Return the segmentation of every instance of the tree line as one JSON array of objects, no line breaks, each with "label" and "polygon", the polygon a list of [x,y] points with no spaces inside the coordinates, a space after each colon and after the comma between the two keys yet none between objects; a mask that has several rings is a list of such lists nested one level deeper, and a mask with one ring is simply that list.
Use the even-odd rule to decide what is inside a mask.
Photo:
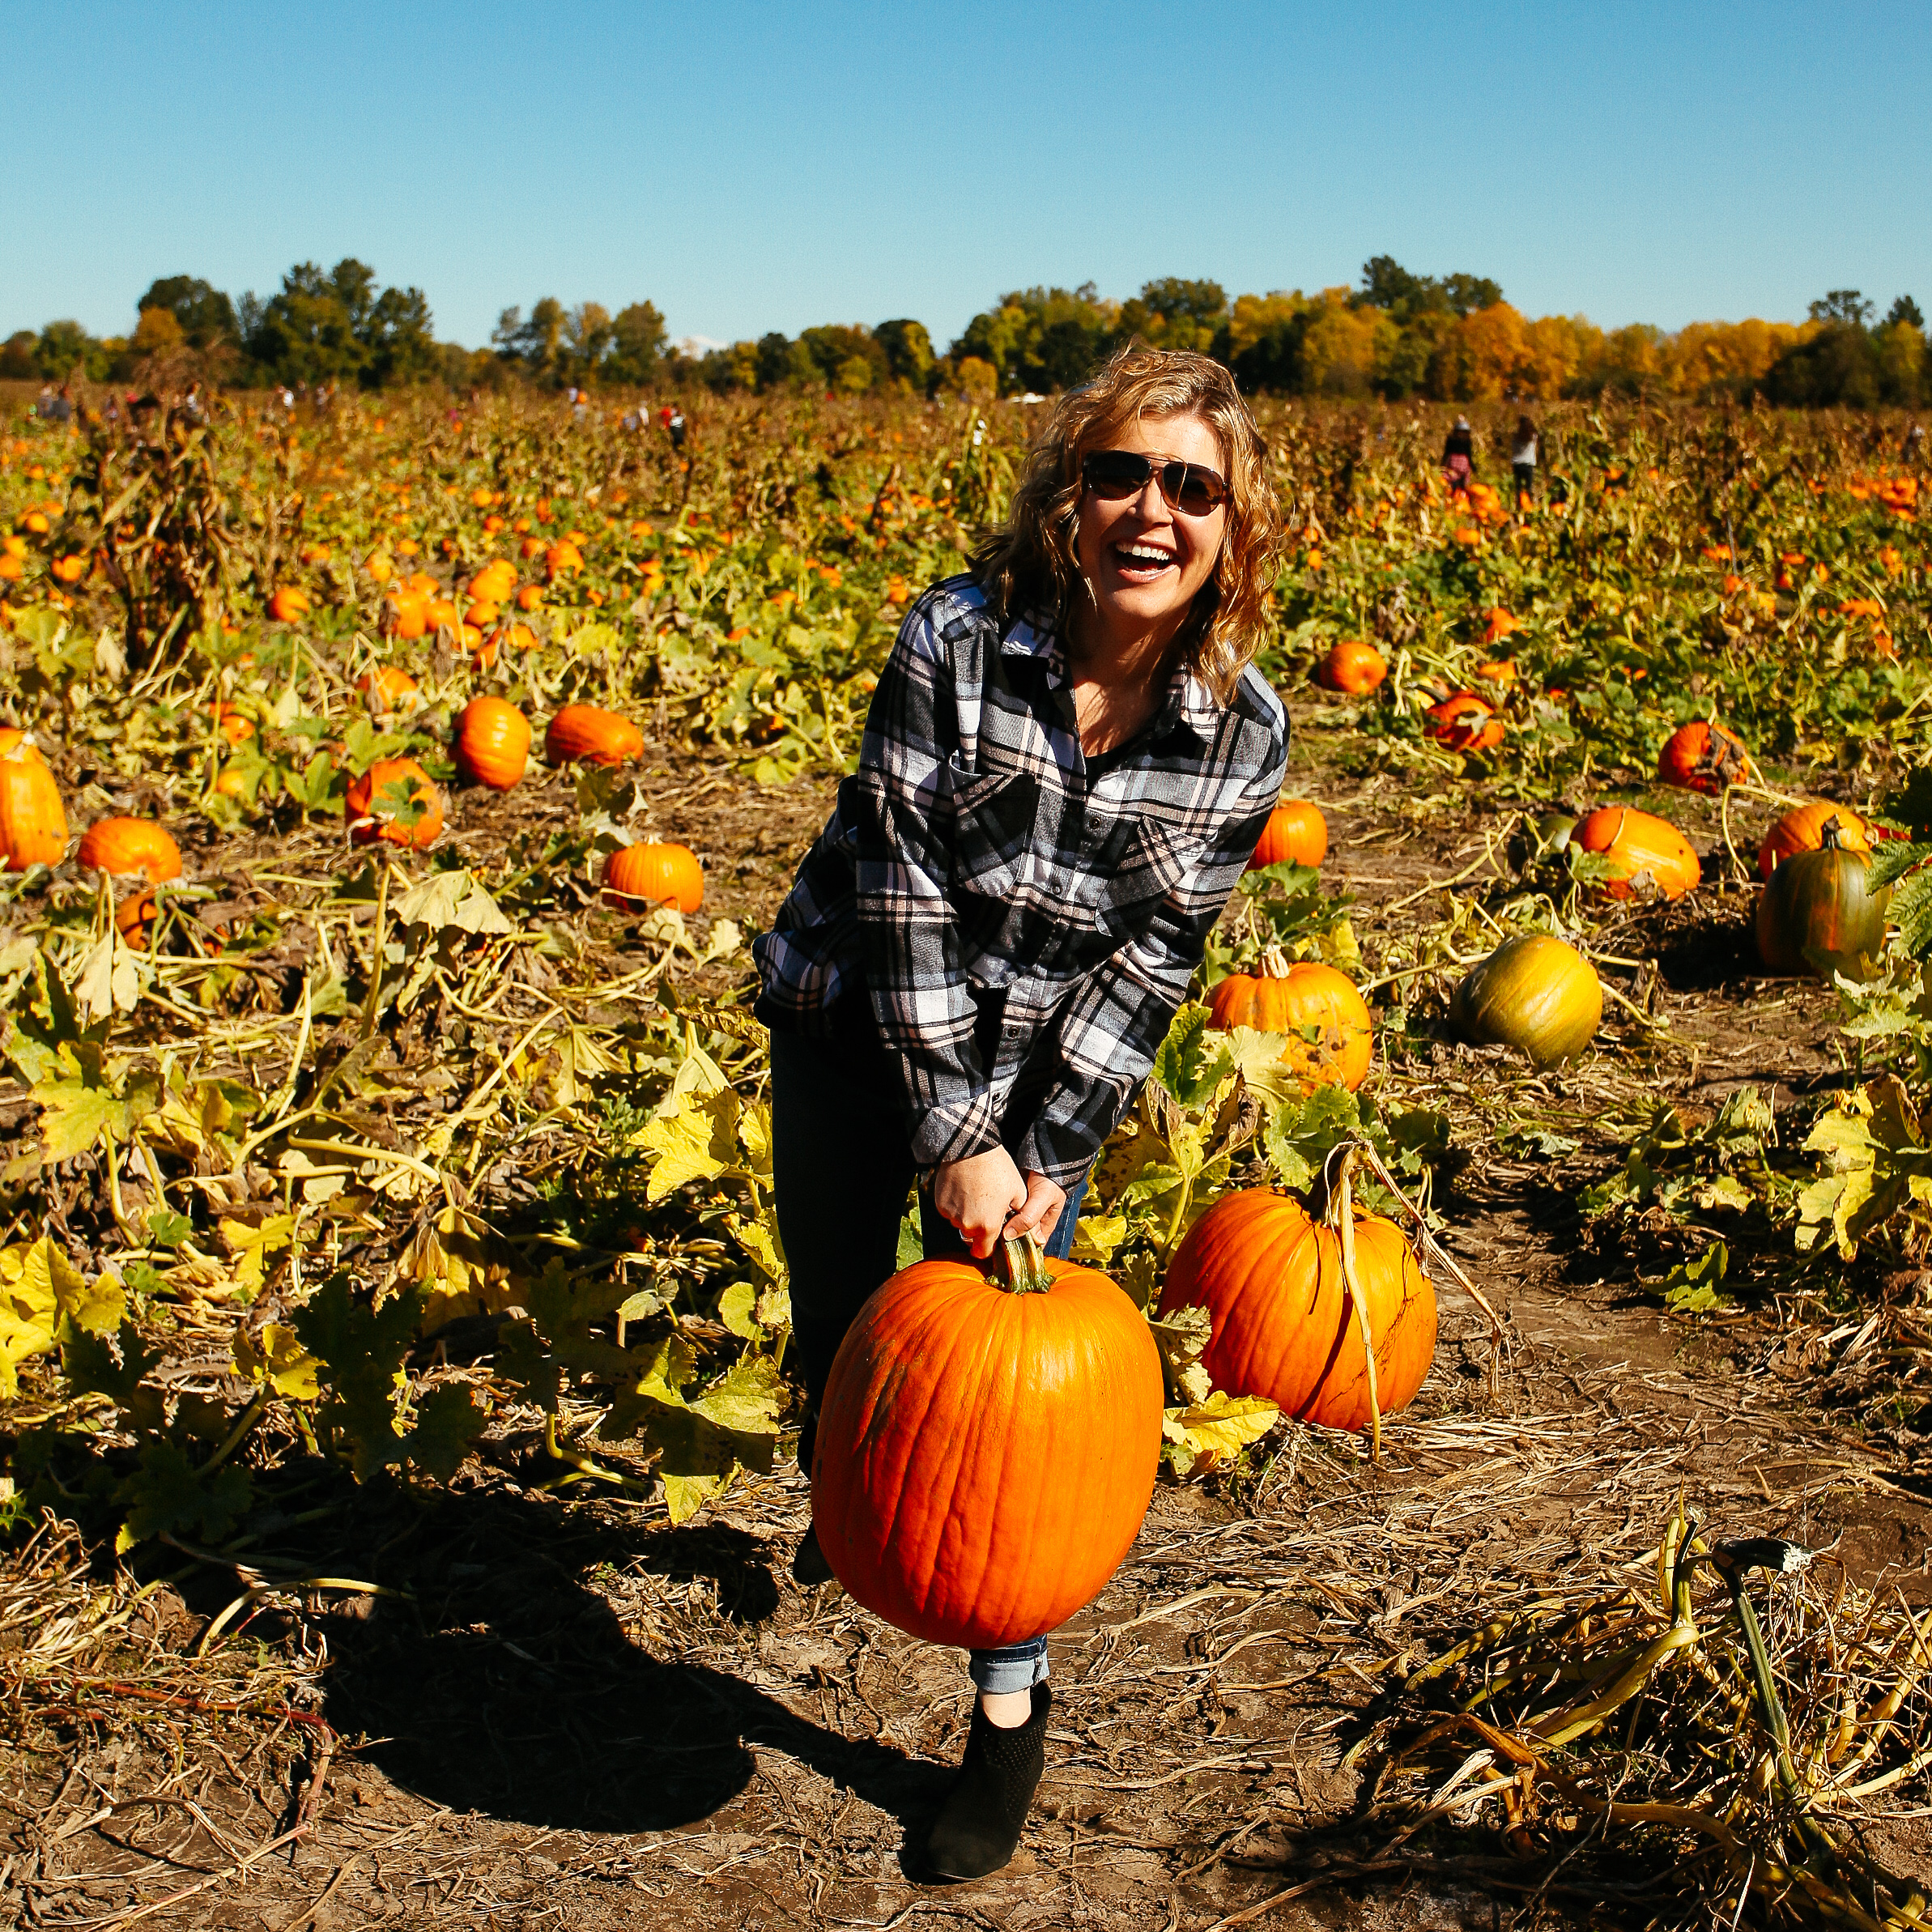
[{"label": "tree line", "polygon": [[214,378],[234,384],[494,386],[513,381],[554,388],[706,387],[718,392],[1046,394],[1077,381],[1112,349],[1132,339],[1215,355],[1253,394],[1470,401],[1644,393],[1704,401],[1760,396],[1786,406],[1912,406],[1932,400],[1924,317],[1910,296],[1899,296],[1883,316],[1857,290],[1835,290],[1812,304],[1805,322],[1696,323],[1672,334],[1643,323],[1606,331],[1580,316],[1524,317],[1492,279],[1462,273],[1419,275],[1385,254],[1365,262],[1357,286],[1232,296],[1212,279],[1159,278],[1125,302],[1101,296],[1092,284],[1015,290],[975,317],[943,354],[917,320],[824,326],[696,351],[670,343],[662,313],[648,300],[611,311],[593,301],[568,307],[552,296],[504,310],[487,346],[473,350],[438,340],[421,290],[381,286],[373,269],[351,257],[329,270],[298,263],[270,296],[231,298],[198,277],[157,279],[141,298],[130,336],[96,339],[72,320],[19,331],[0,346],[0,377],[127,381],[158,359],[192,358]]}]

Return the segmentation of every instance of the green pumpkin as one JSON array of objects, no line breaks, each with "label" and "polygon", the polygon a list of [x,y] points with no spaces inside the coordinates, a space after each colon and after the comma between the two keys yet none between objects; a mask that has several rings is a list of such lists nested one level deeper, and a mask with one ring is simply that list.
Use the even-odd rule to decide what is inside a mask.
[{"label": "green pumpkin", "polygon": [[1758,951],[1766,968],[1773,973],[1794,976],[1809,974],[1828,981],[1837,970],[1858,977],[1862,958],[1875,960],[1883,953],[1890,888],[1870,889],[1866,857],[1837,845],[1835,820],[1824,828],[1825,843],[1818,849],[1788,857],[1773,870],[1758,900],[1754,922]]},{"label": "green pumpkin", "polygon": [[1509,938],[1471,971],[1456,989],[1450,1003],[1450,1019],[1463,1037],[1478,1044],[1504,1044],[1523,1052],[1540,1068],[1570,1058],[1585,1049],[1600,1023],[1603,1002],[1601,985],[1591,964],[1572,947],[1549,934],[1531,934]]}]

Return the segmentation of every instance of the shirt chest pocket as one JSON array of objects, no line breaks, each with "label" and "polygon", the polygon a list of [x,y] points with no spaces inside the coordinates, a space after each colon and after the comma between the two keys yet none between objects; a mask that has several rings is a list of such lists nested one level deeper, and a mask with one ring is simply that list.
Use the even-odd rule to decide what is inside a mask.
[{"label": "shirt chest pocket", "polygon": [[1034,870],[1039,795],[1036,781],[1023,773],[999,772],[974,774],[949,766],[954,823],[951,883],[952,889],[1001,900],[1010,900]]},{"label": "shirt chest pocket", "polygon": [[1137,937],[1147,930],[1160,903],[1184,884],[1200,857],[1201,841],[1179,840],[1157,820],[1142,819],[1135,821],[1117,857],[1083,882],[1083,898],[1100,927],[1121,938]]}]

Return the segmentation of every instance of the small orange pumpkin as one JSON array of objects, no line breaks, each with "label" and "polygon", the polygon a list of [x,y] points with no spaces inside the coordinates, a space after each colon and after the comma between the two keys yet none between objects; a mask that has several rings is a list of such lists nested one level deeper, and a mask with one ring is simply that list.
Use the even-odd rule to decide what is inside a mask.
[{"label": "small orange pumpkin", "polygon": [[1324,1084],[1338,1084],[1351,1092],[1359,1088],[1371,1068],[1373,1023],[1368,1008],[1355,985],[1336,968],[1316,961],[1289,962],[1277,947],[1264,950],[1258,975],[1229,974],[1209,990],[1211,1025],[1225,1031],[1240,1026],[1286,1036],[1281,1060],[1300,1075],[1306,1092]]},{"label": "small orange pumpkin", "polygon": [[345,817],[352,839],[357,843],[385,842],[407,848],[428,849],[440,834],[444,821],[443,806],[438,789],[419,764],[410,759],[377,760],[365,772],[351,781],[345,797]]},{"label": "small orange pumpkin", "polygon": [[1428,735],[1451,750],[1465,753],[1489,750],[1501,743],[1507,727],[1487,700],[1471,691],[1457,692],[1427,711]]},{"label": "small orange pumpkin", "polygon": [[130,816],[113,816],[95,821],[83,835],[74,855],[76,866],[118,875],[139,874],[154,884],[180,878],[182,868],[179,847],[171,835],[159,823]]},{"label": "small orange pumpkin", "polygon": [[1742,741],[1722,727],[1708,721],[1696,720],[1683,726],[1670,736],[1659,755],[1657,776],[1662,783],[1708,795],[1717,795],[1734,783],[1750,781],[1757,774]]},{"label": "small orange pumpkin", "polygon": [[384,666],[366,673],[356,681],[355,690],[367,700],[372,713],[383,715],[400,706],[414,709],[421,701],[417,683],[411,674],[397,666]]},{"label": "small orange pumpkin", "polygon": [[645,743],[640,732],[632,722],[610,711],[583,704],[564,706],[553,717],[546,731],[546,755],[553,764],[581,760],[603,766],[614,766],[642,756]]},{"label": "small orange pumpkin", "polygon": [[[125,815],[97,820],[83,835],[74,857],[77,866],[117,875],[139,875],[152,885],[180,878],[182,868],[178,845],[166,829],[152,822]],[[151,891],[130,892],[117,899],[114,920],[124,941],[135,950],[146,950],[157,911],[155,895]]]},{"label": "small orange pumpkin", "polygon": [[30,734],[9,728],[0,730],[0,869],[22,872],[36,864],[57,865],[65,855],[68,828],[58,786]]},{"label": "small orange pumpkin", "polygon": [[214,708],[214,714],[218,730],[230,745],[236,747],[256,735],[256,726],[253,720],[237,707],[223,701],[217,701]]},{"label": "small orange pumpkin", "polygon": [[270,615],[277,622],[294,623],[308,615],[311,611],[312,600],[309,592],[298,586],[284,585],[275,588],[270,598]]},{"label": "small orange pumpkin", "polygon": [[471,699],[460,717],[455,747],[456,764],[466,779],[504,792],[513,788],[524,776],[531,736],[528,721],[517,706],[501,698],[483,696]]},{"label": "small orange pumpkin", "polygon": [[1247,869],[1253,870],[1287,861],[1318,868],[1325,857],[1328,840],[1326,822],[1319,808],[1309,801],[1283,798],[1274,807]]},{"label": "small orange pumpkin", "polygon": [[681,844],[640,841],[614,850],[606,860],[603,883],[606,895],[615,903],[638,901],[669,904],[684,914],[696,912],[702,904],[704,892],[703,870],[694,853]]},{"label": "small orange pumpkin", "polygon": [[1628,897],[1633,884],[1647,879],[1669,900],[1679,898],[1697,885],[1701,873],[1697,855],[1678,829],[1658,816],[1625,807],[1612,806],[1598,808],[1580,820],[1571,834],[1571,843],[1585,851],[1605,854],[1615,869],[1615,875],[1602,887],[1611,897]]},{"label": "small orange pumpkin", "polygon": [[1372,692],[1383,683],[1388,669],[1385,660],[1373,645],[1361,638],[1337,640],[1324,657],[1316,672],[1316,681],[1326,689],[1358,696]]}]

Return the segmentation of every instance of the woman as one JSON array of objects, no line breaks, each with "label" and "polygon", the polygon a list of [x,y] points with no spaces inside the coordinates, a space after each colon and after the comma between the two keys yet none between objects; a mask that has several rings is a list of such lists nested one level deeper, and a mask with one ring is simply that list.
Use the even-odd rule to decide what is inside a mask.
[{"label": "woman", "polygon": [[1474,476],[1474,455],[1473,433],[1466,418],[1459,415],[1446,439],[1441,463],[1445,479],[1451,489],[1467,489]]},{"label": "woman", "polygon": [[[774,1181],[808,1411],[798,1454],[810,1470],[816,1413],[840,1341],[865,1298],[893,1271],[909,1185],[918,1177],[925,1252],[989,1255],[998,1240],[1034,1233],[1064,1258],[1092,1160],[1135,1096],[1280,789],[1287,734],[1282,705],[1249,662],[1258,647],[1280,527],[1262,441],[1228,371],[1202,356],[1134,348],[1058,403],[1030,455],[1006,525],[981,543],[968,572],[934,586],[909,612],[872,702],[858,764],[756,956],[764,983],[757,1014],[772,1029]],[[969,1659],[978,1696],[962,1771],[928,1844],[943,1876],[978,1877],[1010,1859],[1042,1768],[1048,1671],[1045,1637]],[[807,1585],[830,1574],[809,1530],[793,1567]]]},{"label": "woman", "polygon": [[1516,498],[1519,507],[1534,501],[1539,453],[1538,432],[1534,423],[1527,415],[1519,415],[1512,443],[1512,466]]}]

